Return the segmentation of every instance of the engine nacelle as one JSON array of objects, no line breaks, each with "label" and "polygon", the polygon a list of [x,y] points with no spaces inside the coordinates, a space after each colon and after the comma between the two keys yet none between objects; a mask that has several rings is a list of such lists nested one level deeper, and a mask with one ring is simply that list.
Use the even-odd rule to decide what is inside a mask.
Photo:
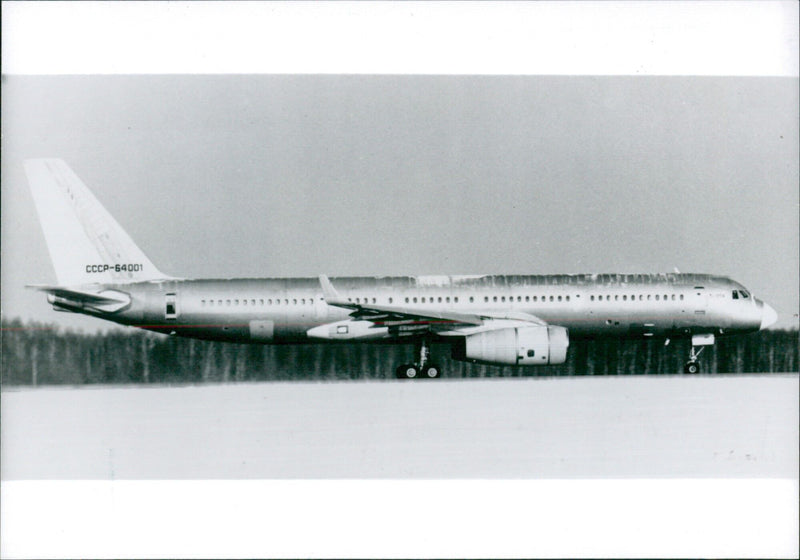
[{"label": "engine nacelle", "polygon": [[461,343],[453,346],[452,357],[457,360],[485,363],[495,365],[515,365],[524,366],[562,364],[566,359],[569,342],[567,330],[562,326],[540,326],[512,327],[481,332],[466,336]]}]

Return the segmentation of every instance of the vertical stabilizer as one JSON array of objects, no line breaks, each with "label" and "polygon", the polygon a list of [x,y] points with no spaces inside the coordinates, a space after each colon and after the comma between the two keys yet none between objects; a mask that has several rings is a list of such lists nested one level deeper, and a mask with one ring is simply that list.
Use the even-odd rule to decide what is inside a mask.
[{"label": "vertical stabilizer", "polygon": [[94,283],[125,283],[170,278],[158,270],[65,162],[59,159],[33,159],[25,161],[25,168],[32,194],[59,284],[64,286]]}]

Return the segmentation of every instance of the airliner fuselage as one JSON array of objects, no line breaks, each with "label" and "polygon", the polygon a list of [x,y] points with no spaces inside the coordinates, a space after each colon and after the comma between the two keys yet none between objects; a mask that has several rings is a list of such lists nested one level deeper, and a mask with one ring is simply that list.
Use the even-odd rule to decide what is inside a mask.
[{"label": "airliner fuselage", "polygon": [[[398,306],[427,315],[436,310],[449,310],[476,315],[516,312],[533,315],[551,324],[567,327],[570,338],[623,337],[645,337],[676,338],[700,334],[727,335],[759,331],[765,316],[764,303],[750,295],[742,285],[726,277],[697,274],[673,274],[519,275],[386,277],[346,277],[330,279],[342,297],[358,306]],[[353,340],[357,335],[325,338],[308,333],[318,326],[350,319],[351,310],[327,304],[318,278],[170,280],[106,286],[102,288],[130,296],[130,303],[110,313],[87,305],[75,310],[125,324],[182,336],[247,343],[292,343]],[[419,321],[386,321],[392,324],[384,337],[363,337],[365,341],[398,342],[423,330]],[[74,304],[53,298],[53,303],[64,308],[74,308]],[[451,326],[454,321],[441,320],[440,326]],[[423,329],[437,331],[436,323]]]}]

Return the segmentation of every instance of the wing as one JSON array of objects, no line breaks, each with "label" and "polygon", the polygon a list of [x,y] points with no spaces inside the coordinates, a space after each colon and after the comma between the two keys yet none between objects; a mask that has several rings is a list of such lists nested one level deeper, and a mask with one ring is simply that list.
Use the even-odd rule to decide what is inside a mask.
[{"label": "wing", "polygon": [[548,323],[533,315],[520,312],[498,312],[466,313],[448,310],[434,309],[418,306],[398,306],[362,303],[355,303],[340,296],[326,275],[319,276],[326,304],[352,310],[351,315],[354,319],[379,323],[385,326],[404,325],[417,325],[426,330],[434,330],[443,335],[462,335],[506,326],[511,321],[518,326],[520,322],[544,326]]}]

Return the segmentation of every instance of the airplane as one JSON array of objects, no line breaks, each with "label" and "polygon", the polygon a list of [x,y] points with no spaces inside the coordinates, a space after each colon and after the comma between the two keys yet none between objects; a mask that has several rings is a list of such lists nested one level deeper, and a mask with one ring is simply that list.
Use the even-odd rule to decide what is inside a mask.
[{"label": "airplane", "polygon": [[241,343],[280,344],[356,342],[414,344],[414,361],[397,366],[395,376],[401,379],[436,379],[443,371],[431,355],[432,343],[448,343],[453,359],[499,366],[542,366],[565,363],[570,340],[605,337],[655,339],[691,338],[691,349],[683,373],[699,373],[699,354],[719,337],[755,332],[770,326],[778,319],[775,310],[735,281],[723,276],[679,273],[358,277],[206,279],[175,278],[159,271],[63,160],[57,159],[25,160],[26,174],[57,277],[57,285],[28,286],[44,292],[55,310],[80,313],[121,324],[176,336]]}]

